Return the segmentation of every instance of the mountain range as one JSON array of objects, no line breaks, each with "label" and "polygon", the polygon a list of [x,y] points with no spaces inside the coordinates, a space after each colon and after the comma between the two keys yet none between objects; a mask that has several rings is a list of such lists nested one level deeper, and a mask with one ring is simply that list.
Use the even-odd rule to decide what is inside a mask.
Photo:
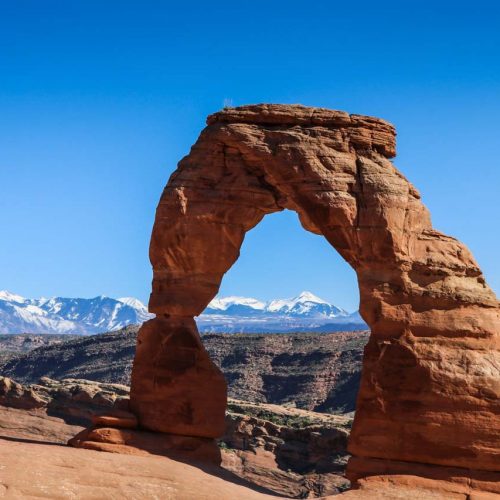
[{"label": "mountain range", "polygon": [[214,299],[197,319],[199,330],[206,333],[278,333],[308,331],[314,332],[348,330],[360,330],[368,328],[358,312],[350,313],[320,298],[308,291],[304,291],[292,299],[276,299],[266,302],[252,298],[232,296]]},{"label": "mountain range", "polygon": [[142,323],[151,317],[146,308],[139,300],[130,297],[117,299],[103,296],[88,299],[55,297],[49,298],[28,299],[16,294],[5,291],[0,291],[0,333],[29,333],[92,334],[116,330],[131,324]]},{"label": "mountain range", "polygon": [[[358,330],[367,328],[358,312],[350,313],[316,296],[310,292],[304,292],[291,299],[277,299],[265,302],[252,298],[232,296],[215,298],[197,319],[198,326],[201,332],[210,333],[258,333],[314,331],[321,332],[345,330]],[[130,297],[116,299],[104,296],[87,299],[58,297],[30,299],[5,291],[0,291],[0,333],[29,333],[92,334],[117,330],[131,324],[139,324],[152,317],[143,303],[137,299]]]}]

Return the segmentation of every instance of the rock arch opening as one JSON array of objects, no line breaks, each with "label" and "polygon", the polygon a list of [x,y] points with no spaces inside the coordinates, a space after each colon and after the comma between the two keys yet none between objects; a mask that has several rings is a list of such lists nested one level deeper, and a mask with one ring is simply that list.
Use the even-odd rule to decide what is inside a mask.
[{"label": "rock arch opening", "polygon": [[279,105],[257,105],[228,109],[210,116],[200,137],[169,180],[158,207],[150,247],[154,276],[149,308],[157,317],[141,328],[132,375],[131,406],[144,429],[191,436],[215,437],[223,433],[226,382],[202,346],[193,317],[200,314],[217,292],[222,278],[238,257],[244,235],[266,215],[287,208],[297,212],[305,229],[322,235],[356,271],[360,292],[360,310],[372,333],[365,350],[362,379],[353,430],[350,439],[351,458],[348,470],[352,479],[376,473],[413,473],[437,466],[452,476],[458,468],[467,478],[498,470],[499,396],[499,303],[469,251],[460,242],[435,230],[417,191],[389,161],[395,154],[395,131],[391,125],[379,119],[319,108]]},{"label": "rock arch opening", "polygon": [[359,292],[355,273],[323,237],[303,230],[295,212],[286,210],[265,216],[261,222],[246,234],[238,259],[223,278],[217,299],[211,302],[203,314],[195,319],[204,344],[212,359],[225,375],[230,398],[255,402],[291,405],[302,409],[333,413],[348,413],[354,410],[359,386],[363,347],[368,339],[367,328],[357,313],[359,306]]},{"label": "rock arch opening", "polygon": [[[333,316],[337,311],[342,314],[356,312],[359,308],[359,290],[355,272],[323,237],[304,230],[300,223],[296,211],[285,210],[265,216],[259,224],[246,233],[238,259],[223,277],[217,297],[235,297],[227,303],[238,305],[239,296],[243,300],[241,314],[236,310],[235,319],[245,315],[245,306],[249,309],[249,314],[256,314],[256,329],[244,321],[236,322],[234,327],[228,323],[229,331],[223,327],[211,330],[207,326],[209,317],[206,312],[196,319],[200,332],[242,332],[283,332],[293,331],[293,322],[283,325],[283,330],[279,330],[279,321],[268,328],[269,322],[262,322],[262,329],[258,330],[260,316],[265,316],[267,311],[270,321],[273,315],[286,319],[287,305],[286,299],[294,298],[304,292],[304,302],[311,293],[336,308],[321,307],[321,303],[310,311],[304,310],[303,322],[300,322],[300,314],[290,314],[289,318],[297,317],[297,331],[307,331],[307,323],[313,330],[328,323],[329,312]],[[217,311],[224,313],[225,309],[209,309],[209,313],[217,315]],[[284,299],[283,303],[276,301],[268,311],[267,306],[275,299]],[[220,308],[226,305],[215,301],[215,307]],[[243,299],[255,299],[255,303],[246,303]],[[232,308],[226,313],[232,317]],[[283,305],[283,312],[278,308]]]}]

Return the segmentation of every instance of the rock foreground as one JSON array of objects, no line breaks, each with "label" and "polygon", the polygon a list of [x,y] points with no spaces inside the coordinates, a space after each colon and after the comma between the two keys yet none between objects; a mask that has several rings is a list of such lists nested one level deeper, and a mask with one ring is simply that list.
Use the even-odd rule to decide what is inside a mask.
[{"label": "rock foreground", "polygon": [[[140,457],[98,452],[53,445],[6,440],[0,437],[0,498],[15,499],[41,498],[99,500],[104,498],[112,500],[128,499],[133,500],[149,499],[176,500],[259,500],[283,498],[254,491],[223,470],[198,467],[163,457]],[[497,496],[486,494],[471,495],[469,488],[455,485],[451,489],[446,483],[435,481],[419,483],[417,477],[373,477],[368,481],[362,482],[359,490],[322,498],[345,500],[406,500],[410,499],[429,500],[494,500]]]},{"label": "rock foreground", "polygon": [[[211,440],[137,431],[129,434],[127,429],[136,429],[138,420],[127,411],[129,388],[123,385],[98,383],[91,381],[70,379],[58,381],[43,377],[36,385],[24,386],[4,377],[0,377],[0,416],[0,436],[6,436],[65,444],[69,440],[75,444],[81,439],[94,442],[94,446],[83,446],[93,449],[146,456],[150,454],[176,456],[196,462],[222,463],[223,467],[249,483],[288,497],[300,498],[337,493],[348,488],[349,484],[344,474],[347,461],[347,440],[352,418],[338,415],[330,415],[279,406],[230,400],[223,436],[218,449]],[[84,431],[82,427],[91,425],[93,429]],[[122,447],[124,443],[134,448]]]},{"label": "rock foreground", "polygon": [[2,472],[0,479],[0,497],[25,499],[30,498],[79,499],[135,499],[190,500],[198,499],[215,500],[253,499],[278,498],[256,492],[234,481],[230,473],[224,474],[224,470],[197,467],[163,457],[145,457],[121,455],[54,445],[28,443],[20,441],[7,441],[0,438],[0,465]]},{"label": "rock foreground", "polygon": [[360,312],[372,332],[363,358],[363,372],[349,448],[353,456],[347,469],[353,481],[377,473],[429,472],[454,476],[458,467],[473,481],[485,472],[498,478],[499,465],[500,403],[500,306],[469,250],[462,243],[434,229],[418,192],[389,160],[395,156],[395,129],[381,119],[318,108],[266,104],[227,109],[210,116],[198,140],[170,178],[158,205],[150,248],[154,282],[148,310],[158,316],[141,327],[131,378],[131,408],[143,426],[155,431],[214,437],[222,431],[226,387],[221,373],[203,347],[193,318],[201,313],[217,293],[223,276],[237,260],[245,234],[267,215],[287,208],[296,211],[305,229],[323,236],[356,271],[360,292]]},{"label": "rock foreground", "polygon": [[[346,487],[345,479],[335,473],[324,473],[324,469],[331,466],[326,459],[335,450],[345,453],[348,418],[274,406],[230,401],[223,454],[223,469],[200,459],[182,460],[152,455],[127,455],[69,448],[61,445],[83,427],[67,424],[68,420],[86,424],[93,415],[111,406],[122,407],[127,388],[116,384],[103,384],[82,380],[56,381],[44,378],[38,386],[24,387],[6,378],[0,380],[0,498],[19,498],[146,499],[155,498],[189,500],[279,498],[263,491],[275,492],[281,498],[308,498],[312,497],[358,499],[425,499],[484,500],[496,497],[491,493],[474,491],[468,484],[452,484],[441,481],[424,481],[413,476],[374,477],[360,483],[360,489],[334,496],[327,496]],[[313,466],[319,470],[309,474],[282,470],[284,460],[287,467],[304,468]],[[328,433],[321,442],[321,431]],[[248,445],[240,446],[245,439]]]}]

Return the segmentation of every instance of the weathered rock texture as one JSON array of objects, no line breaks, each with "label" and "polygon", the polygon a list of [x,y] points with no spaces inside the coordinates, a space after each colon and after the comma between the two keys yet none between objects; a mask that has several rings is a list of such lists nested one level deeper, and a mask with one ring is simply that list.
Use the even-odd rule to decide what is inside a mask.
[{"label": "weathered rock texture", "polygon": [[71,425],[86,425],[90,423],[93,416],[108,412],[114,413],[128,410],[129,400],[129,387],[119,384],[101,383],[80,379],[66,379],[62,381],[53,380],[47,377],[42,377],[37,384],[23,385],[7,377],[0,376],[0,405],[11,408],[29,410],[43,410],[49,415],[67,420]]},{"label": "weathered rock texture", "polygon": [[156,431],[183,435],[214,438],[220,436],[224,430],[224,416],[227,393],[223,374],[210,359],[201,341],[193,318],[178,316],[168,317],[162,315],[143,324],[139,332],[135,357],[138,361],[133,365],[130,408],[138,415],[142,427]]},{"label": "weathered rock texture", "polygon": [[166,500],[232,500],[236,499],[255,500],[280,500],[277,496],[261,493],[229,472],[215,466],[206,466],[200,468],[184,462],[161,456],[137,456],[93,451],[22,440],[5,440],[0,437],[0,498],[13,499],[28,499],[43,498],[72,500],[76,499],[143,500],[159,499]]},{"label": "weathered rock texture", "polygon": [[[279,500],[283,496],[275,496],[257,491],[229,472],[214,466],[201,469],[186,463],[159,456],[135,456],[99,452],[18,440],[5,440],[0,437],[0,498],[13,499],[51,498],[65,500],[84,499],[137,500],[150,500],[155,497],[164,500]],[[440,481],[423,481],[416,477],[400,476],[383,476],[361,481],[361,489],[323,498],[325,500],[405,500],[411,499],[426,500],[495,500],[499,498],[493,493],[479,493],[468,485],[453,484]]]},{"label": "weathered rock texture", "polygon": [[347,442],[352,418],[344,416],[324,414],[275,405],[229,400],[226,418],[226,431],[220,442],[223,451],[222,462],[224,467],[241,477],[275,492],[291,498],[311,498],[332,495],[349,488],[349,482],[345,477],[345,467],[348,459]]},{"label": "weathered rock texture", "polygon": [[[40,442],[63,443],[86,449],[145,457],[166,456],[191,463],[218,464],[254,485],[287,497],[304,498],[334,494],[348,487],[349,482],[345,477],[345,466],[347,462],[347,439],[352,420],[351,416],[331,415],[275,405],[229,400],[225,421],[225,430],[218,447],[213,439],[168,434],[138,430],[138,422],[134,415],[128,412],[128,387],[117,384],[100,383],[79,379],[54,380],[44,377],[36,384],[25,386],[5,377],[0,377],[0,438],[31,440]],[[91,427],[83,430],[82,425]]]},{"label": "weathered rock texture", "polygon": [[395,132],[391,125],[379,119],[318,108],[282,105],[256,105],[225,110],[210,116],[201,136],[169,180],[158,207],[150,247],[154,276],[149,309],[159,316],[142,327],[132,375],[131,405],[144,428],[191,435],[217,436],[223,428],[225,386],[219,370],[211,363],[200,341],[192,317],[200,314],[217,292],[223,276],[236,261],[246,232],[260,222],[265,215],[285,209],[296,210],[305,229],[324,236],[356,271],[360,290],[360,312],[373,333],[365,351],[363,373],[350,449],[354,456],[351,476],[369,475],[371,459],[393,462],[430,464],[495,471],[499,469],[499,304],[469,251],[460,242],[435,230],[418,192],[388,159],[395,155]]},{"label": "weathered rock texture", "polygon": [[[0,392],[4,397],[0,406],[0,497],[21,498],[45,496],[49,490],[51,498],[151,498],[159,495],[163,498],[226,498],[225,493],[231,482],[247,479],[247,488],[233,494],[232,498],[253,498],[249,487],[262,489],[292,498],[308,498],[335,494],[349,484],[343,476],[343,469],[346,459],[346,440],[350,419],[344,416],[323,414],[278,406],[229,400],[222,454],[222,466],[233,475],[213,465],[214,454],[208,438],[203,445],[200,438],[141,432],[127,433],[100,426],[110,422],[97,415],[124,406],[126,387],[112,384],[101,384],[84,380],[68,380],[58,381],[45,378],[38,384],[26,387],[4,378],[0,380]],[[433,481],[412,475],[387,475],[385,461],[379,459],[376,469],[378,475],[359,482],[360,489],[343,494],[346,498],[389,499],[441,499],[482,500],[498,498],[499,483],[493,481],[486,471],[471,478],[467,469],[426,466],[422,464],[412,464],[415,474],[431,476]],[[75,422],[89,424],[91,419],[95,423],[93,439],[84,442],[87,448],[120,453],[97,454],[87,450],[73,450],[54,445],[64,443],[82,429]],[[206,478],[186,473],[177,461],[168,460],[165,455],[194,464],[203,461],[202,470],[226,480],[209,487]],[[165,479],[159,470],[176,480],[167,491],[153,489]],[[119,425],[137,423],[120,417]],[[451,471],[455,482],[446,481]],[[192,486],[184,493],[182,484]],[[70,471],[79,473],[68,478]],[[125,459],[127,467],[119,468]],[[61,463],[66,471],[61,476]]]}]

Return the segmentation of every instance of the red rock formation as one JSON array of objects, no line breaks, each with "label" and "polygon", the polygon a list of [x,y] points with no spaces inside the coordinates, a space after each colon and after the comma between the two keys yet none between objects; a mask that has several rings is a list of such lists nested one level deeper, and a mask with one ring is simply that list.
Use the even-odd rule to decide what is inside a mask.
[{"label": "red rock formation", "polygon": [[139,415],[140,425],[150,430],[183,435],[205,437],[219,437],[224,431],[224,420],[226,400],[226,384],[222,373],[210,359],[201,341],[193,318],[178,316],[169,317],[160,316],[145,323],[139,332],[132,378],[130,409]]},{"label": "red rock formation", "polygon": [[[27,410],[0,406],[0,496],[26,498],[46,496],[48,490],[53,498],[148,498],[155,497],[191,500],[195,498],[272,498],[266,495],[254,496],[249,483],[234,490],[238,478],[209,462],[215,459],[213,440],[155,433],[120,431],[104,428],[84,432],[93,434],[92,440],[85,440],[83,445],[91,450],[83,453],[60,445],[82,428],[66,423],[75,418],[75,404],[81,405],[78,414],[87,421],[96,406],[108,407],[112,399],[121,406],[123,386],[79,380],[56,381],[45,379],[43,385],[35,385],[30,388],[45,401],[46,407]],[[347,422],[347,417],[320,414],[272,405],[257,405],[231,401],[226,440],[237,447],[223,452],[223,467],[258,485],[271,489],[282,495],[302,498],[319,495],[323,498],[375,499],[388,500],[426,499],[475,500],[498,499],[500,485],[483,473],[471,478],[467,469],[453,469],[454,483],[445,480],[450,468],[413,464],[415,473],[430,472],[433,479],[397,474],[389,475],[385,473],[386,462],[381,460],[377,466],[378,475],[359,481],[359,489],[331,497],[327,496],[345,485],[345,480],[333,472],[297,474],[294,470],[329,469],[342,462],[345,440],[339,434],[340,442],[327,429]],[[28,388],[21,387],[25,394],[5,402],[20,407],[32,399]],[[246,414],[272,416],[275,421],[287,421],[285,428]],[[295,426],[305,417],[316,424],[301,429]],[[50,416],[54,402],[65,419]],[[61,463],[71,463],[72,467],[61,473]],[[9,392],[19,393],[19,386],[11,383]],[[202,470],[182,463],[199,464],[203,461]],[[232,413],[231,410],[244,410],[245,414]],[[99,454],[92,450],[108,451],[113,453]],[[126,416],[123,411],[114,414]]]},{"label": "red rock formation", "polygon": [[69,445],[75,447],[120,454],[144,456],[153,455],[167,456],[180,459],[188,460],[195,463],[211,463],[219,466],[221,462],[221,454],[216,442],[212,439],[153,432],[127,428],[107,427],[97,426],[84,430],[68,441]]},{"label": "red rock formation", "polygon": [[256,105],[225,110],[213,115],[191,151],[179,164],[165,188],[158,207],[149,252],[155,274],[149,308],[158,317],[143,327],[133,368],[131,404],[143,428],[196,436],[216,437],[222,431],[225,389],[221,374],[210,361],[199,340],[193,320],[216,294],[223,276],[236,261],[246,232],[259,223],[266,214],[286,209],[296,210],[305,229],[324,236],[356,271],[360,290],[360,311],[373,332],[365,351],[363,375],[350,449],[354,456],[351,477],[369,476],[371,460],[384,460],[390,472],[390,462],[430,464],[493,471],[499,469],[499,356],[500,306],[468,249],[458,241],[435,230],[417,191],[388,159],[395,155],[395,131],[391,125],[379,119],[323,109],[281,105]]}]

